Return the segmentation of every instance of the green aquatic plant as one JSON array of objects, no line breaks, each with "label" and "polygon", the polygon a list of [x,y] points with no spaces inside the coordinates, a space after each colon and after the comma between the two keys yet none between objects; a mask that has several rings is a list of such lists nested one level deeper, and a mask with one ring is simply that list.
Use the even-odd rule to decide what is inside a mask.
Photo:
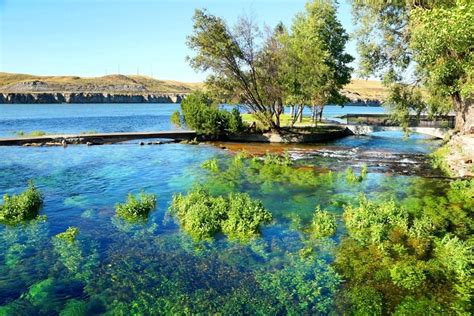
[{"label": "green aquatic plant", "polygon": [[215,173],[219,172],[219,168],[217,159],[216,158],[212,158],[214,159],[207,160],[201,164],[201,168],[206,169],[214,173]]},{"label": "green aquatic plant", "polygon": [[43,195],[36,187],[32,181],[30,181],[26,190],[18,195],[14,195],[10,196],[6,194],[3,197],[3,203],[0,207],[0,222],[10,224],[15,224],[19,222],[37,217],[39,211],[43,204]]},{"label": "green aquatic plant", "polygon": [[180,194],[174,195],[170,209],[170,214],[176,216],[182,228],[195,239],[200,240],[212,238],[216,233],[221,232],[227,235],[230,239],[247,240],[258,235],[260,226],[271,221],[273,216],[263,207],[261,202],[250,198],[247,194],[243,193],[230,194],[227,196],[213,196],[203,187],[197,186],[185,195]]},{"label": "green aquatic plant", "polygon": [[431,162],[432,167],[440,169],[442,172],[448,176],[452,176],[453,175],[452,171],[449,166],[447,160],[447,158],[450,153],[450,147],[447,145],[443,145],[445,146],[440,147],[430,154],[429,155]]},{"label": "green aquatic plant", "polygon": [[227,235],[230,239],[247,240],[251,239],[259,234],[259,229],[262,224],[271,222],[273,216],[263,206],[261,201],[251,199],[249,195],[245,193],[230,193],[227,200],[228,204],[226,218],[221,224],[223,233]]},{"label": "green aquatic plant", "polygon": [[77,236],[79,233],[79,228],[75,227],[68,227],[66,231],[63,232],[56,235],[55,237],[63,240],[69,242],[73,242],[75,241]]},{"label": "green aquatic plant", "polygon": [[312,225],[311,223],[311,228],[313,235],[317,238],[331,237],[336,233],[337,225],[336,221],[336,217],[332,214],[326,211],[322,211],[318,205],[313,216]]},{"label": "green aquatic plant", "polygon": [[281,314],[297,315],[328,314],[333,308],[333,297],[337,291],[341,283],[341,279],[331,266],[322,260],[311,258],[303,258],[296,256],[292,261],[281,269],[257,273],[256,278],[262,289],[266,292],[276,297],[278,304],[282,307]]},{"label": "green aquatic plant", "polygon": [[361,168],[360,175],[355,175],[357,174],[353,171],[352,167],[347,167],[345,171],[345,177],[347,182],[350,183],[356,183],[361,182],[366,179],[368,170],[367,165],[364,164]]},{"label": "green aquatic plant", "polygon": [[[396,312],[400,314],[417,314],[427,303],[427,296],[434,302],[430,311],[448,314],[465,314],[472,309],[472,283],[473,275],[472,262],[474,262],[472,236],[474,221],[472,217],[474,185],[473,180],[453,181],[447,188],[445,192],[436,196],[422,196],[412,195],[399,202],[392,200],[370,200],[361,195],[359,205],[345,205],[343,217],[347,232],[336,252],[335,266],[337,270],[347,282],[341,295],[342,310],[357,314],[373,308],[372,303],[375,299],[356,298],[354,293],[362,293],[360,289],[365,288],[366,292],[383,298],[383,303],[377,314],[387,314]],[[441,281],[445,286],[439,287]]]},{"label": "green aquatic plant", "polygon": [[150,212],[156,208],[156,194],[149,194],[142,192],[136,196],[130,193],[128,195],[126,203],[117,203],[115,206],[117,216],[118,216],[124,219],[132,221],[146,218]]}]

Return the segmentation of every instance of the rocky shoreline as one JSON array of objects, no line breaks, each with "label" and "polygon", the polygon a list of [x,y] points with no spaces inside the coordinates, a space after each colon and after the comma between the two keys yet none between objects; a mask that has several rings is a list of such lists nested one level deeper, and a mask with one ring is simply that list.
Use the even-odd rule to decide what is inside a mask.
[{"label": "rocky shoreline", "polygon": [[51,93],[13,93],[0,93],[0,104],[49,104],[72,103],[180,103],[185,96],[185,94],[121,94],[99,93],[76,92],[66,93],[53,92]]}]

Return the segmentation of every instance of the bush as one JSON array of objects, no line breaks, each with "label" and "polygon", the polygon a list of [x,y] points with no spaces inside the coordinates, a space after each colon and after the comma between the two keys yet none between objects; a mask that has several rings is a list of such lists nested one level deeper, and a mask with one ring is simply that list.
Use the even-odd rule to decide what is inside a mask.
[{"label": "bush", "polygon": [[178,110],[174,112],[173,112],[170,118],[171,123],[177,127],[181,127],[182,126],[181,115],[179,111]]},{"label": "bush", "polygon": [[[239,112],[235,107],[230,114],[228,111],[219,109],[219,105],[215,102],[205,93],[197,91],[187,96],[181,103],[182,115],[183,115],[182,120],[188,127],[194,130],[199,134],[208,135],[219,135],[227,133],[237,133],[243,129],[243,123]],[[172,117],[173,121],[177,119],[176,117]],[[174,113],[173,116],[177,116]]]},{"label": "bush", "polygon": [[217,233],[222,232],[227,235],[230,239],[247,240],[252,238],[258,235],[260,225],[271,221],[273,216],[263,207],[260,201],[251,199],[248,194],[242,193],[230,194],[225,197],[221,196],[215,197],[211,196],[209,192],[203,188],[198,186],[193,189],[185,196],[180,194],[174,195],[170,209],[170,214],[176,216],[182,228],[196,240],[202,240],[209,239]]},{"label": "bush", "polygon": [[117,215],[122,218],[133,221],[138,219],[142,219],[147,217],[150,211],[156,208],[156,195],[152,194],[147,194],[142,192],[137,196],[132,195],[134,194],[129,193],[128,197],[126,202],[122,204],[118,203],[115,205]]},{"label": "bush", "polygon": [[76,238],[79,233],[79,229],[76,227],[70,227],[65,231],[56,235],[55,237],[63,240],[69,242],[74,242]]},{"label": "bush", "polygon": [[317,238],[332,237],[336,232],[337,226],[336,221],[336,217],[332,214],[326,211],[322,211],[318,205],[314,214],[312,224],[312,230],[315,237]]},{"label": "bush", "polygon": [[261,223],[269,223],[272,219],[271,214],[265,209],[260,201],[251,199],[249,195],[244,193],[238,193],[234,194],[230,193],[228,199],[228,207],[227,218],[222,224],[222,231],[231,239],[248,240],[259,234],[259,227]]},{"label": "bush", "polygon": [[6,194],[3,197],[4,204],[0,206],[0,222],[11,224],[17,223],[21,221],[35,218],[43,204],[43,196],[41,192],[37,189],[32,181],[30,181],[27,190],[18,195],[12,195],[11,197]]}]

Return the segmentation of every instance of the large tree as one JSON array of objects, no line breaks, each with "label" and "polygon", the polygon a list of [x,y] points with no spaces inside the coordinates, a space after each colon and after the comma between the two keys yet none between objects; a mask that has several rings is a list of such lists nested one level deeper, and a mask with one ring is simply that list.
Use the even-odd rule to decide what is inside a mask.
[{"label": "large tree", "polygon": [[361,59],[360,66],[362,75],[378,75],[392,88],[391,103],[400,121],[406,121],[410,112],[414,110],[419,113],[424,110],[434,114],[446,113],[453,109],[456,114],[456,129],[463,133],[469,133],[474,125],[474,56],[474,2],[467,0],[445,0],[433,1],[429,0],[411,1],[361,1],[353,0],[353,14],[359,26],[357,33],[358,48]]},{"label": "large tree", "polygon": [[269,51],[264,44],[260,30],[251,18],[240,18],[232,30],[222,19],[211,14],[204,10],[196,10],[194,17],[194,33],[188,37],[187,45],[197,53],[189,59],[190,63],[195,69],[203,71],[210,71],[211,75],[208,79],[207,83],[211,90],[218,91],[219,95],[228,97],[226,101],[232,100],[246,106],[252,113],[256,113],[259,119],[275,131],[279,130],[279,116],[281,112],[282,98],[278,92],[277,81],[273,79],[272,74],[278,69],[272,69],[272,56],[268,57]]}]

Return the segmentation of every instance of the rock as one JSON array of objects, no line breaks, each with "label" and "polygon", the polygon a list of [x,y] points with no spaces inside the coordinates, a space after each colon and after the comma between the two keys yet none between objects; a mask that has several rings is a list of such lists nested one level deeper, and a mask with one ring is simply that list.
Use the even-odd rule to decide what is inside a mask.
[{"label": "rock", "polygon": [[143,142],[139,142],[140,147],[141,146],[145,145],[145,143]]}]

